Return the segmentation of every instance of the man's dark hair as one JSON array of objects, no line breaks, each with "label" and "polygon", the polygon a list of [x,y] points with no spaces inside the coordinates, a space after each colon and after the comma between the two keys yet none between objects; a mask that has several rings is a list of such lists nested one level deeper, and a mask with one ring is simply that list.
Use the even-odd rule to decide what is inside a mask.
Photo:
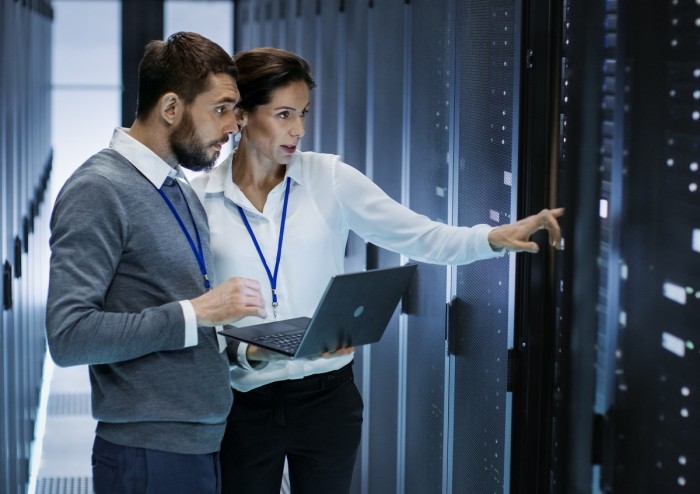
[{"label": "man's dark hair", "polygon": [[160,97],[167,92],[173,92],[189,104],[201,93],[208,89],[208,78],[210,74],[227,74],[236,79],[238,74],[233,59],[222,47],[210,40],[196,33],[188,32],[179,32],[172,35],[165,41],[152,41],[148,43],[139,66],[139,83],[136,116],[142,118],[152,111]]}]

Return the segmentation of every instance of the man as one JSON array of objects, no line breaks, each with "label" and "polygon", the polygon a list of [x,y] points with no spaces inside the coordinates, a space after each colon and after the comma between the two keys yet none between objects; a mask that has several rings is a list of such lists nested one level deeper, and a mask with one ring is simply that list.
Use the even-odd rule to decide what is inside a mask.
[{"label": "man", "polygon": [[212,289],[210,269],[213,265],[206,214],[184,178],[180,165],[193,170],[210,169],[230,134],[238,130],[233,110],[238,100],[235,66],[230,56],[218,45],[194,33],[176,33],[167,40],[148,43],[139,70],[139,97],[136,119],[131,129],[116,128],[109,146],[88,159],[68,180],[57,197],[51,220],[51,265],[47,312],[47,331],[50,354],[59,366],[89,364],[93,414],[98,421],[92,459],[95,493],[219,493],[219,447],[232,401],[224,339],[213,328],[249,316],[266,317],[258,281],[231,277]]}]

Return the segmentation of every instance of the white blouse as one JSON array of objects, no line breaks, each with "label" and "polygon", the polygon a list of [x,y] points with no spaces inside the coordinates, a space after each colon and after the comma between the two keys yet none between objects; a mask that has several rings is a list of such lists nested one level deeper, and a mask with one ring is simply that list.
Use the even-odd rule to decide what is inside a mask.
[{"label": "white blouse", "polygon": [[[269,318],[273,317],[271,287],[269,278],[237,207],[241,206],[256,237],[270,270],[274,272],[283,207],[286,177],[291,177],[291,182],[277,282],[278,320],[302,316],[311,317],[331,277],[344,271],[344,255],[350,229],[369,242],[419,261],[438,264],[466,264],[476,260],[501,256],[505,253],[492,251],[487,238],[492,226],[455,227],[431,220],[410,210],[393,200],[366,176],[334,155],[297,151],[287,166],[285,179],[270,192],[262,212],[258,211],[231,179],[232,154],[211,172],[193,178],[192,184],[208,214],[213,254],[215,279],[222,281],[232,276],[241,276],[256,279],[260,282]],[[236,390],[245,391],[279,380],[298,379],[313,374],[336,370],[351,362],[353,355],[327,359],[301,359],[276,361],[257,371],[234,366],[231,371],[231,384]],[[248,317],[236,322],[237,327],[260,323],[260,318]]]}]

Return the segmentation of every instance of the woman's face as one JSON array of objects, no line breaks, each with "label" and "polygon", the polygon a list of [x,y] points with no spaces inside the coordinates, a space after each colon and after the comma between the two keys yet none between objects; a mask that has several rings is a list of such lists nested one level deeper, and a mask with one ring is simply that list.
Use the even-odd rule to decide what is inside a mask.
[{"label": "woman's face", "polygon": [[271,93],[271,99],[269,103],[257,107],[251,112],[243,112],[242,116],[245,123],[241,136],[240,146],[244,146],[247,153],[257,154],[259,160],[271,162],[275,164],[288,164],[300,141],[304,134],[304,121],[309,105],[310,90],[304,81],[296,81],[275,90]]}]

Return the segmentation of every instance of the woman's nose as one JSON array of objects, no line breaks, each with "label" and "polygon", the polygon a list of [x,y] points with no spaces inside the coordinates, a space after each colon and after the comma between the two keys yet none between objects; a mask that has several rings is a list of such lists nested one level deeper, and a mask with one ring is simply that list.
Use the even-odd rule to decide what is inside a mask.
[{"label": "woman's nose", "polygon": [[302,117],[299,117],[295,119],[295,123],[292,127],[290,132],[293,137],[303,137],[305,133],[305,129],[304,120]]}]

